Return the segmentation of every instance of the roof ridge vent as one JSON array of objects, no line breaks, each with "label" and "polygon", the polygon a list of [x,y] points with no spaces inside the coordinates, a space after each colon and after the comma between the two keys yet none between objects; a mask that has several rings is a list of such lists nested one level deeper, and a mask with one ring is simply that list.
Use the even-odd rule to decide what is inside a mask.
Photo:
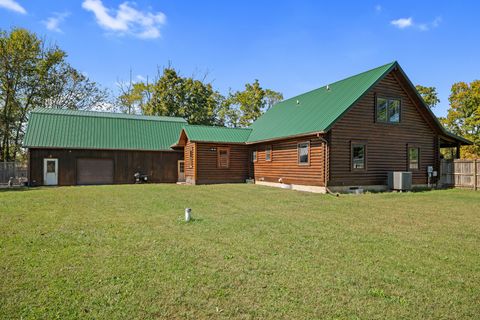
[{"label": "roof ridge vent", "polygon": [[330,85],[327,85],[326,88],[327,91],[330,91]]},{"label": "roof ridge vent", "polygon": [[300,102],[297,98],[296,103],[298,105],[300,105]]}]

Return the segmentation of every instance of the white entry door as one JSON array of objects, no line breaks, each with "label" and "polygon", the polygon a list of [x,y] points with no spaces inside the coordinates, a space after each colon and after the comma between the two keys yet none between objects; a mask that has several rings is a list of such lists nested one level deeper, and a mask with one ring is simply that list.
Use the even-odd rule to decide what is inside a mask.
[{"label": "white entry door", "polygon": [[54,159],[48,158],[49,159],[44,159],[44,185],[57,185],[58,183],[58,159]]},{"label": "white entry door", "polygon": [[179,160],[178,163],[178,182],[185,182],[185,173],[184,160]]}]

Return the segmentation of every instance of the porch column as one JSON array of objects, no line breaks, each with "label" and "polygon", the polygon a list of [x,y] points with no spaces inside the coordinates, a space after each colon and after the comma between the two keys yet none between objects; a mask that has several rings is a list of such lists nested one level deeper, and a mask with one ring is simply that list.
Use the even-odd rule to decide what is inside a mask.
[{"label": "porch column", "polygon": [[460,159],[460,144],[457,143],[456,150],[456,159]]}]

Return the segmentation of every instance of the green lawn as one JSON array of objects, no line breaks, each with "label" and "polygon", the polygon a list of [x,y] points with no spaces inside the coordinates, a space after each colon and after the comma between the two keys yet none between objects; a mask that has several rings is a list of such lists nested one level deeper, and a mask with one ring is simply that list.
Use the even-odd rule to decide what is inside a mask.
[{"label": "green lawn", "polygon": [[[346,319],[443,318],[472,319],[480,317],[480,192],[452,190],[396,194],[391,193],[333,197],[251,185],[188,186],[166,185],[130,185],[124,186],[41,188],[12,191],[0,190],[0,319],[151,319],[155,318],[176,319],[254,319],[300,319],[331,318]],[[192,207],[195,220],[189,223],[182,222],[184,207]]]}]

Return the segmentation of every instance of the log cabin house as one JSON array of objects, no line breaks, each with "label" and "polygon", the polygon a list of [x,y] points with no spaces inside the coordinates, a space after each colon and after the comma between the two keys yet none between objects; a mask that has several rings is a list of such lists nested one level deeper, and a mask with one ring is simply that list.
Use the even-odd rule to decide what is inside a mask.
[{"label": "log cabin house", "polygon": [[280,102],[267,111],[248,128],[231,128],[191,125],[179,118],[124,115],[82,111],[72,111],[40,109],[32,112],[25,139],[25,146],[29,148],[30,180],[31,185],[53,184],[68,185],[78,184],[133,183],[133,172],[143,172],[153,182],[183,182],[189,184],[231,183],[252,180],[258,184],[273,186],[288,185],[297,190],[324,192],[328,189],[343,191],[353,187],[382,190],[386,189],[388,171],[411,171],[414,185],[421,186],[436,182],[432,171],[439,171],[440,148],[461,146],[470,142],[445,130],[424,102],[398,63],[393,62]]}]

